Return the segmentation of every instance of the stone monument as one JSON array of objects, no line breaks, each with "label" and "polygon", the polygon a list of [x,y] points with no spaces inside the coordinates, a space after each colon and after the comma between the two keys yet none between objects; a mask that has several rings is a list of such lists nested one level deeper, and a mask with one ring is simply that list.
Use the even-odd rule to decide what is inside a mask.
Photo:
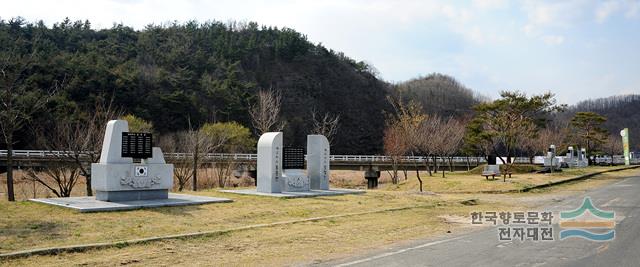
[{"label": "stone monument", "polygon": [[259,140],[257,146],[257,191],[265,193],[280,193],[282,190],[282,180],[283,182],[282,173],[282,132],[270,132],[262,135]]},{"label": "stone monument", "polygon": [[[152,146],[152,135],[148,133],[136,133],[128,132],[128,123],[124,120],[112,120],[107,123],[101,154],[100,161],[91,165],[92,179],[91,186],[96,192],[96,197],[76,197],[31,199],[31,201],[68,208],[75,209],[81,212],[91,212],[129,210],[141,208],[149,208],[231,202],[231,199],[168,193],[173,186],[173,165],[165,162],[163,154],[160,148]],[[133,161],[140,159],[139,163]]]},{"label": "stone monument", "polygon": [[560,166],[558,158],[556,156],[556,149],[555,145],[550,145],[549,149],[548,150],[547,155],[544,160],[544,166],[546,167],[550,167],[552,171],[558,167]]},{"label": "stone monument", "polygon": [[322,135],[307,135],[307,172],[310,179],[310,185],[311,189],[329,190],[330,164],[330,146],[326,137]]},{"label": "stone monument", "polygon": [[567,152],[567,153],[564,159],[565,162],[569,168],[573,168],[577,166],[577,153],[572,146],[569,146]]},{"label": "stone monument", "polygon": [[586,148],[581,148],[579,153],[578,158],[577,167],[587,167],[589,164],[586,152]]},{"label": "stone monument", "polygon": [[282,147],[282,133],[278,132],[264,133],[258,141],[257,175],[258,179],[257,191],[265,193],[298,192],[310,191],[310,189],[329,190],[329,144],[326,138],[322,135],[309,135],[307,139],[307,172],[305,175],[304,166],[305,157],[303,149],[286,147]]},{"label": "stone monument", "polygon": [[[127,201],[134,200],[167,199],[169,190],[173,187],[173,165],[166,164],[160,147],[151,147],[151,135],[142,133],[129,133],[127,120],[113,120],[108,122],[105,133],[101,155],[99,163],[93,163],[91,167],[92,179],[91,183],[92,189],[96,191],[96,199],[103,201]],[[133,163],[132,156],[152,156],[148,158],[141,158],[141,163]]]},{"label": "stone monument", "polygon": [[565,157],[564,158],[564,162],[566,162],[568,167],[571,168],[579,168],[588,166],[588,160],[586,156],[586,149],[584,148],[579,149],[571,146],[568,146],[568,151]]},{"label": "stone monument", "polygon": [[[330,168],[330,146],[327,138],[322,135],[307,135],[307,153],[305,157],[304,148],[288,147],[283,147],[283,134],[279,132],[269,132],[263,134],[259,139],[257,147],[257,186],[255,190],[248,189],[236,190],[220,190],[224,192],[290,198],[364,193],[365,191],[344,189],[331,190],[329,186]],[[306,157],[306,172],[305,169],[305,159]]]}]

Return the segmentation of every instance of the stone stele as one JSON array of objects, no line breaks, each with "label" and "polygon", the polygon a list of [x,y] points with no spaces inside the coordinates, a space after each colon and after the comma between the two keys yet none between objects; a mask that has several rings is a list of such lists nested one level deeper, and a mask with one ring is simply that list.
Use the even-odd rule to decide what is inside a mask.
[{"label": "stone stele", "polygon": [[265,193],[281,193],[284,186],[282,175],[282,159],[283,137],[281,132],[269,132],[263,134],[259,139],[257,146],[257,191]]},{"label": "stone stele", "polygon": [[307,174],[310,179],[310,189],[329,190],[330,164],[330,146],[327,138],[323,135],[307,135]]},{"label": "stone stele", "polygon": [[91,165],[92,180],[91,183],[92,189],[96,191],[96,199],[103,201],[127,201],[136,200],[167,199],[169,190],[173,187],[173,165],[165,162],[161,149],[157,147],[152,147],[152,158],[146,159],[142,159],[141,164],[133,163],[133,159],[122,157],[122,132],[128,132],[128,122],[124,120],[110,120],[107,125],[104,138],[100,161]]},{"label": "stone stele", "polygon": [[366,192],[362,190],[344,189],[329,189],[330,165],[329,166],[330,154],[329,143],[325,136],[319,135],[309,135],[307,138],[306,173],[304,169],[287,169],[283,170],[283,134],[280,132],[270,132],[262,134],[259,139],[257,147],[257,189],[221,190],[219,191],[229,193],[275,197],[284,198],[297,198],[306,197],[329,196],[352,194],[361,194]]}]

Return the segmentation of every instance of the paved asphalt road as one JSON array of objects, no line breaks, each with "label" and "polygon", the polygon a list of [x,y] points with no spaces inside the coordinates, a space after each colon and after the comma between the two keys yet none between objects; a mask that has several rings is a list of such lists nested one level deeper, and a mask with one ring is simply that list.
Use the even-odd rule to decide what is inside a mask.
[{"label": "paved asphalt road", "polygon": [[398,248],[356,258],[348,259],[327,264],[337,266],[640,266],[640,177],[630,177],[615,183],[557,203],[542,210],[554,210],[554,216],[559,217],[559,211],[569,211],[580,207],[585,196],[589,196],[597,208],[615,212],[616,223],[614,240],[607,242],[596,242],[573,237],[559,241],[559,226],[554,223],[554,233],[555,241],[512,241],[498,241],[498,229],[493,227],[446,239],[425,241],[408,247]]}]

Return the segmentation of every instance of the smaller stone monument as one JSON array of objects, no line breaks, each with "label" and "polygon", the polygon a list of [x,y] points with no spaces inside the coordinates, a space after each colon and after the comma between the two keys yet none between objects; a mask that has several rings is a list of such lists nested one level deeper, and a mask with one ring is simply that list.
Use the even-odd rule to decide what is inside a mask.
[{"label": "smaller stone monument", "polygon": [[283,178],[282,177],[282,132],[270,132],[262,135],[259,140],[257,146],[257,191],[265,193],[280,193],[281,191]]},{"label": "smaller stone monument", "polygon": [[577,153],[572,146],[569,146],[567,152],[566,157],[565,155],[564,161],[570,169],[571,168],[575,168],[577,165]]},{"label": "smaller stone monument", "polygon": [[578,156],[577,167],[587,167],[589,164],[587,155],[586,150],[585,148],[581,148]]},{"label": "smaller stone monument", "polygon": [[[224,192],[290,198],[365,193],[361,190],[339,189],[329,189],[330,165],[330,149],[328,140],[323,135],[307,135],[307,153],[305,157],[304,148],[294,147],[283,147],[282,132],[267,132],[260,137],[257,147],[257,186],[255,190],[250,189],[234,190],[220,190]],[[307,168],[305,173],[305,158]]]},{"label": "smaller stone monument", "polygon": [[551,168],[552,171],[560,166],[559,164],[559,160],[556,156],[556,149],[555,145],[550,145],[549,150],[548,148],[547,154],[544,160],[544,166],[547,167]]},{"label": "smaller stone monument", "polygon": [[556,155],[556,149],[555,145],[550,145],[547,154],[544,158],[544,168],[541,170],[537,172],[540,173],[547,173],[560,172],[562,171],[560,167],[560,160]]},{"label": "smaller stone monument", "polygon": [[568,146],[568,151],[565,157],[564,158],[564,162],[566,162],[568,167],[571,168],[580,168],[588,166],[588,160],[586,154],[586,149],[584,148],[579,149],[571,146]]},{"label": "smaller stone monument", "polygon": [[310,181],[310,189],[329,190],[330,164],[330,146],[326,137],[322,135],[307,135],[307,170]]}]

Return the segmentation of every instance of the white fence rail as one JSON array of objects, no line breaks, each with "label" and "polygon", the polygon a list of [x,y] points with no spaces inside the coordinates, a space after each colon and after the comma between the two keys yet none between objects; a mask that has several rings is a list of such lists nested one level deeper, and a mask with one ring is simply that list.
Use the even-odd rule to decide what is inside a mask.
[{"label": "white fence rail", "polygon": [[[365,162],[369,163],[382,162],[390,162],[392,158],[388,156],[368,155],[330,155],[330,161],[335,162]],[[14,150],[13,155],[17,158],[32,158],[36,159],[57,158],[63,157],[70,152],[60,151],[34,150]],[[238,154],[216,153],[203,154],[203,159],[207,160],[226,159],[249,161],[253,161],[257,160],[257,154]],[[485,157],[466,157],[456,156],[451,158],[451,161],[455,163],[486,163]],[[164,153],[165,158],[170,159],[183,159],[191,157],[192,153]],[[398,159],[403,162],[423,162],[427,159],[422,156],[405,156]],[[515,157],[511,160],[516,163],[530,163],[530,159],[526,157]],[[622,156],[614,156],[613,159],[614,164],[620,164],[625,162]],[[611,157],[602,157],[595,160],[598,163],[607,163],[611,161]],[[0,150],[0,158],[6,158],[8,153],[7,150]],[[634,158],[631,163],[640,163],[640,159]],[[439,163],[443,161],[442,157],[436,157]],[[449,158],[444,158],[448,163]],[[429,158],[429,161],[433,161],[433,158]],[[498,158],[498,164],[502,164]]]},{"label": "white fence rail", "polygon": [[[72,152],[59,151],[37,150],[13,150],[14,157],[19,158],[32,158],[36,159],[57,158],[64,157]],[[368,155],[330,155],[330,161],[337,162],[389,162],[392,160],[390,156]],[[227,159],[253,161],[257,160],[257,154],[238,154],[216,153],[208,153],[201,156],[205,159],[209,159],[213,160],[218,159]],[[487,161],[482,157],[464,157],[456,156],[451,158],[444,158],[444,160],[448,162],[450,160],[457,163],[464,163],[468,162],[473,163],[478,162],[483,163]],[[165,158],[170,159],[177,159],[188,158],[192,156],[192,153],[164,153]],[[400,161],[407,162],[422,162],[426,160],[426,158],[422,156],[405,156],[399,158]],[[517,163],[528,163],[529,159],[525,157],[517,157],[512,160]],[[6,158],[8,151],[6,150],[0,150],[0,158]],[[435,157],[439,162],[443,161],[443,157]],[[434,161],[431,156],[428,161]]]}]

